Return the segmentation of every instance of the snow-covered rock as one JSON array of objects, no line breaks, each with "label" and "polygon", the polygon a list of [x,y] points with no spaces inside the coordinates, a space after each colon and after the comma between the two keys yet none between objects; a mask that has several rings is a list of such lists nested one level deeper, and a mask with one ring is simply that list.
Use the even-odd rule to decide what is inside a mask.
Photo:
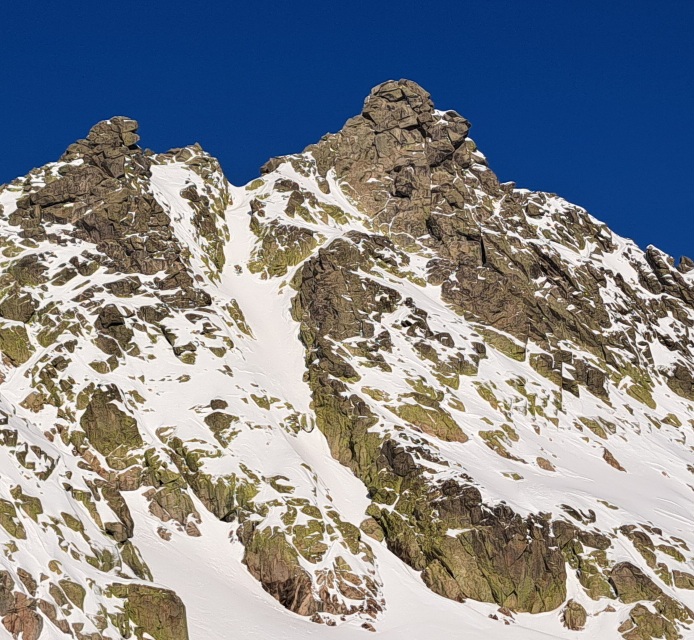
[{"label": "snow-covered rock", "polygon": [[552,194],[530,192],[498,181],[468,134],[470,123],[453,111],[437,111],[424,89],[407,80],[376,86],[360,115],[300,154],[272,159],[245,188],[229,185],[217,161],[196,145],[156,155],[139,148],[136,121],[118,117],[98,124],[59,159],[0,189],[0,614],[0,638],[247,638],[360,637],[371,630],[385,638],[475,637],[504,638],[578,637],[688,637],[694,615],[694,448],[694,285],[688,258],[679,264],[652,246],[645,253],[579,208]]}]

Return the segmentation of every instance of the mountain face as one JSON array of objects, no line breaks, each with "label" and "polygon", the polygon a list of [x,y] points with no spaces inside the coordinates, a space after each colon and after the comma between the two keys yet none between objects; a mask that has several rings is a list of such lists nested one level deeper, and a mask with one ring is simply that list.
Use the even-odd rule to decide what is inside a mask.
[{"label": "mountain face", "polygon": [[471,125],[454,111],[437,111],[426,91],[411,81],[387,82],[373,89],[359,115],[300,154],[272,159],[246,187],[230,186],[217,161],[195,145],[157,155],[138,146],[137,122],[120,116],[98,124],[59,159],[0,189],[0,638],[152,638],[156,640],[282,638],[430,637],[683,639],[694,635],[694,264],[649,247],[645,252],[560,196],[501,184],[468,134]]}]

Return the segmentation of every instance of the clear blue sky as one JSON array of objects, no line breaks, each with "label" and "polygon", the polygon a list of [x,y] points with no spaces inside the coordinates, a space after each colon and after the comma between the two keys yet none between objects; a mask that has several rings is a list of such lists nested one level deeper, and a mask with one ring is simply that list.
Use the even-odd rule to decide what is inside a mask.
[{"label": "clear blue sky", "polygon": [[472,135],[502,180],[515,180],[519,186],[555,192],[580,205],[644,247],[651,242],[674,255],[694,255],[694,132],[694,0],[543,0],[485,0],[429,3],[412,1],[274,2],[195,1],[45,2],[6,0],[0,13],[0,141],[0,183],[56,158],[97,121],[122,113],[140,121],[143,144],[157,151],[198,141],[221,161],[230,180],[238,185],[256,176],[260,165],[271,156],[299,151],[358,112],[370,87],[389,78],[411,78],[429,90],[439,108],[454,108],[473,122]]}]

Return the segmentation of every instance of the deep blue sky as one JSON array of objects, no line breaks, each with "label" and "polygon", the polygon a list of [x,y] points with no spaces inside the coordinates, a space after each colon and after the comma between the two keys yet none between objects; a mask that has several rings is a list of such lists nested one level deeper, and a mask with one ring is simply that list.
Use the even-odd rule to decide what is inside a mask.
[{"label": "deep blue sky", "polygon": [[388,79],[405,77],[417,81],[431,93],[438,108],[454,108],[473,122],[472,135],[502,180],[515,180],[519,186],[555,192],[581,205],[642,246],[653,243],[674,255],[694,255],[694,132],[694,1],[690,0],[544,0],[485,0],[429,3],[412,1],[274,2],[195,1],[45,2],[6,0],[0,16],[0,141],[0,183],[56,158],[97,121],[122,113],[140,121],[143,144],[158,151],[198,141],[221,161],[230,180],[238,185],[256,176],[260,165],[271,156],[299,151],[358,112],[371,86]]}]

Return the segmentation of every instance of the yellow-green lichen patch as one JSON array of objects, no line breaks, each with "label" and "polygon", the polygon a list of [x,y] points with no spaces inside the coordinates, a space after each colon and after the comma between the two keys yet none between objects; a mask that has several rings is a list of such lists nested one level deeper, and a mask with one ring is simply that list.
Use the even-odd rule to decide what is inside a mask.
[{"label": "yellow-green lichen patch", "polygon": [[487,446],[503,458],[521,461],[519,458],[511,454],[505,446],[510,446],[511,442],[507,434],[504,430],[499,429],[497,430],[489,430],[477,432],[478,434]]},{"label": "yellow-green lichen patch", "polygon": [[390,394],[385,391],[371,387],[365,387],[367,386],[361,388],[361,391],[377,402],[390,402],[391,398]]},{"label": "yellow-green lichen patch", "polygon": [[0,324],[0,353],[4,354],[16,367],[28,361],[34,350],[29,339],[26,329],[20,325]]},{"label": "yellow-green lichen patch", "polygon": [[127,619],[126,626],[130,635],[129,626],[133,624],[136,637],[141,638],[146,634],[157,640],[189,640],[185,606],[179,597],[172,591],[146,585],[132,584],[112,584],[108,590],[111,595],[124,600],[124,613]]},{"label": "yellow-green lichen patch", "polygon": [[678,417],[672,413],[668,413],[662,420],[662,422],[671,426],[678,428],[682,426],[682,423]]},{"label": "yellow-green lichen patch", "polygon": [[86,595],[86,590],[79,584],[67,579],[59,580],[59,584],[69,601],[81,610],[84,610],[84,602]]},{"label": "yellow-green lichen patch", "polygon": [[500,333],[485,327],[477,329],[483,337],[486,343],[508,357],[521,362],[525,360],[526,354],[526,346],[509,336]]},{"label": "yellow-green lichen patch", "polygon": [[0,499],[0,525],[11,537],[22,540],[26,539],[26,531],[21,521],[18,517],[15,507],[10,501]]},{"label": "yellow-green lichen patch", "polygon": [[38,522],[38,516],[43,513],[43,507],[40,499],[35,497],[24,494],[22,488],[18,485],[11,490],[11,494],[16,503],[34,522]]},{"label": "yellow-green lichen patch", "polygon": [[239,330],[244,334],[250,337],[254,337],[252,331],[245,319],[245,317],[238,303],[234,298],[226,305],[226,310],[229,314]]},{"label": "yellow-green lichen patch", "polygon": [[475,387],[479,395],[483,399],[495,410],[499,410],[499,402],[496,397],[491,387],[491,383],[475,383]]},{"label": "yellow-green lichen patch", "polygon": [[549,354],[541,353],[534,353],[529,355],[529,364],[536,372],[556,385],[561,386],[562,382],[562,378],[560,369],[555,367],[554,360]]},{"label": "yellow-green lichen patch", "polygon": [[417,404],[404,404],[388,408],[401,419],[429,434],[445,441],[456,442],[465,442],[469,439],[457,423],[453,419],[447,411],[439,406],[430,407]]},{"label": "yellow-green lichen patch", "polygon": [[333,220],[339,224],[344,225],[348,224],[351,219],[351,216],[338,206],[325,203],[319,204],[319,211],[323,212],[325,216],[321,216],[324,223],[328,222],[326,216],[333,219]]},{"label": "yellow-green lichen patch", "polygon": [[261,396],[251,393],[250,396],[251,398],[258,407],[265,410],[270,410],[272,404],[274,404],[281,401],[278,398],[266,396]]},{"label": "yellow-green lichen patch", "polygon": [[138,429],[137,423],[134,418],[119,408],[116,402],[121,396],[113,386],[106,389],[96,389],[92,394],[81,418],[80,423],[92,445],[103,455],[113,459],[125,456],[133,449],[142,446],[143,442]]},{"label": "yellow-green lichen patch", "polygon": [[607,439],[607,434],[601,425],[597,420],[581,416],[580,415],[579,419],[581,423],[587,427],[597,436],[603,439]]},{"label": "yellow-green lichen patch", "polygon": [[299,553],[307,560],[312,563],[320,562],[323,558],[328,548],[327,544],[323,541],[325,532],[325,526],[322,520],[314,519],[309,519],[303,524],[295,524],[292,528],[292,542]]},{"label": "yellow-green lichen patch", "polygon": [[[296,266],[308,257],[322,239],[320,235],[308,229],[291,225],[281,224],[275,220],[261,227],[260,234],[260,244],[253,253],[251,260],[248,264],[249,270],[253,273],[260,273],[265,277],[275,277],[285,275],[290,267]],[[303,207],[297,207],[297,210],[308,211]]]},{"label": "yellow-green lichen patch", "polygon": [[246,190],[251,191],[261,188],[264,184],[264,180],[260,178],[257,178],[251,182],[246,185],[245,188]]},{"label": "yellow-green lichen patch", "polygon": [[240,420],[237,416],[220,411],[216,411],[204,417],[204,421],[210,429],[217,440],[225,447],[229,444],[238,433],[238,431],[231,429],[231,425],[236,423]]},{"label": "yellow-green lichen patch", "polygon": [[644,386],[637,384],[627,386],[626,392],[632,397],[651,409],[656,409],[657,405],[651,394],[650,390]]}]

